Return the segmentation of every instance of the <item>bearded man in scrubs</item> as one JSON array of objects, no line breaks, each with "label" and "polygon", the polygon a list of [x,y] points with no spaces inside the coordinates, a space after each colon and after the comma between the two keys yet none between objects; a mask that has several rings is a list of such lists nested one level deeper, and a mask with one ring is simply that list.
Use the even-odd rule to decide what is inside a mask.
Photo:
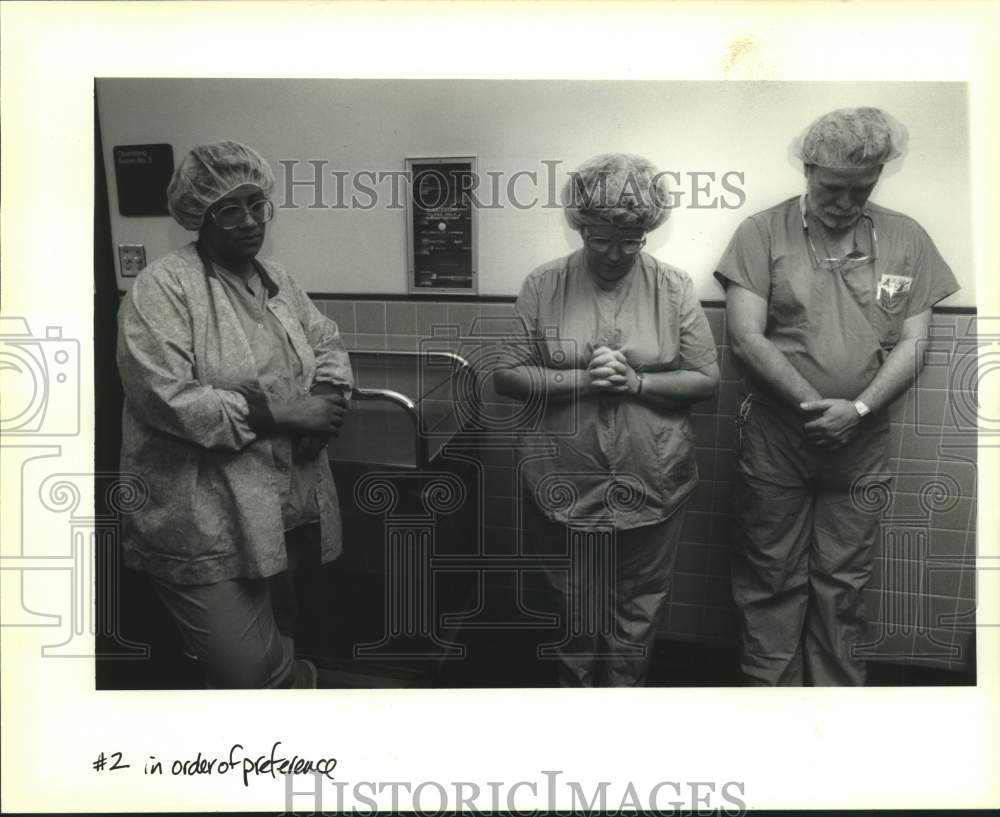
[{"label": "bearded man in scrubs", "polygon": [[738,415],[738,460],[732,581],[740,622],[742,675],[749,685],[864,685],[866,668],[857,648],[867,640],[862,592],[870,575],[880,519],[851,499],[861,485],[888,481],[887,444],[890,405],[912,385],[922,366],[920,342],[927,337],[932,306],[960,287],[926,232],[913,219],[868,201],[886,163],[904,154],[907,130],[884,111],[874,108],[839,109],[817,119],[797,141],[797,154],[804,164],[806,191],[742,222],[714,273],[726,290],[729,342],[745,373],[745,390]]}]

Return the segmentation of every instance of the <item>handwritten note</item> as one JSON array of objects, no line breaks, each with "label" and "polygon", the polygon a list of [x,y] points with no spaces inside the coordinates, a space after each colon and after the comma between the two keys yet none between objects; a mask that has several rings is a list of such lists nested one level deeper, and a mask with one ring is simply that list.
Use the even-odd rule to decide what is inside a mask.
[{"label": "handwritten note", "polygon": [[[233,744],[226,753],[215,755],[198,751],[194,757],[166,759],[160,759],[151,754],[142,766],[144,775],[169,775],[178,777],[241,774],[244,786],[248,787],[252,779],[268,776],[272,779],[287,775],[319,774],[331,780],[338,762],[335,757],[308,758],[293,754],[289,756],[280,749],[283,741],[274,741],[268,754],[254,755],[241,744]],[[133,768],[120,751],[106,753],[102,750],[91,764],[96,772],[117,772]]]}]

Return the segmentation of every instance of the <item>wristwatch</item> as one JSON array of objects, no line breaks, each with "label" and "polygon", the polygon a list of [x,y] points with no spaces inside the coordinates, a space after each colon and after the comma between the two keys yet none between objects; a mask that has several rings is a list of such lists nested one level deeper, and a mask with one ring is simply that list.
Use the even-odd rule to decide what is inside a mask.
[{"label": "wristwatch", "polygon": [[863,418],[867,415],[871,413],[870,407],[861,400],[854,400],[853,404],[860,418]]}]

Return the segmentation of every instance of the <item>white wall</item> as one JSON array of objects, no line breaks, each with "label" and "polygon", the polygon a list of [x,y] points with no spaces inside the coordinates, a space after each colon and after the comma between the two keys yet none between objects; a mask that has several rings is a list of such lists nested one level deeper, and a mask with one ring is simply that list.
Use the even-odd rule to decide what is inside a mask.
[{"label": "white wall", "polygon": [[[910,128],[910,154],[888,166],[872,200],[911,215],[924,225],[964,286],[948,303],[973,306],[975,299],[971,254],[968,136],[964,83],[809,83],[281,80],[183,80],[107,79],[97,82],[114,243],[145,243],[149,260],[192,238],[169,218],[123,218],[118,214],[111,152],[114,145],[165,142],[173,144],[176,163],[195,144],[229,137],[254,146],[272,163],[279,181],[274,198],[282,204],[284,175],[278,161],[298,159],[297,179],[312,176],[308,160],[327,160],[327,171],[400,171],[407,156],[476,154],[480,173],[502,171],[504,182],[518,169],[539,173],[537,189],[524,179],[517,186],[522,199],[548,200],[545,160],[559,161],[558,187],[567,172],[595,153],[623,151],[644,154],[661,168],[682,173],[683,206],[691,203],[690,172],[713,172],[717,180],[706,199],[721,195],[731,204],[739,201],[718,184],[724,172],[743,172],[746,201],[737,209],[676,209],[666,226],[650,236],[649,252],[689,271],[703,300],[722,297],[710,273],[739,220],[802,190],[801,168],[787,150],[793,136],[817,116],[833,108],[860,105],[883,106]],[[374,209],[309,209],[313,193],[302,187],[296,193],[297,209],[280,209],[261,254],[280,261],[313,292],[393,294],[406,293],[405,211],[385,208],[389,181],[377,187],[384,196]],[[480,210],[479,237],[480,294],[514,295],[529,269],[579,245],[557,208]],[[335,200],[334,179],[328,175],[323,186],[327,204]]]}]

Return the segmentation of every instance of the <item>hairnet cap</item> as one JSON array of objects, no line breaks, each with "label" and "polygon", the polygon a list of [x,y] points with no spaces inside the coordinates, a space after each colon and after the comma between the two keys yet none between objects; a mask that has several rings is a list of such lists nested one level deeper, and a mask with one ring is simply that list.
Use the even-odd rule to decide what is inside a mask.
[{"label": "hairnet cap", "polygon": [[200,230],[206,212],[211,205],[238,187],[249,183],[258,187],[268,196],[275,185],[273,173],[267,161],[252,148],[234,141],[221,141],[194,147],[176,168],[167,190],[168,209],[175,220],[186,229],[194,231]]},{"label": "hairnet cap", "polygon": [[889,114],[877,108],[862,107],[835,110],[818,118],[796,139],[795,152],[804,163],[834,169],[861,169],[881,165],[905,153],[908,137],[907,129]]},{"label": "hairnet cap", "polygon": [[669,191],[663,176],[652,163],[643,157],[627,154],[605,154],[592,157],[571,174],[561,194],[566,218],[572,228],[579,231],[583,226],[605,224],[651,231],[663,224],[669,215]]}]

